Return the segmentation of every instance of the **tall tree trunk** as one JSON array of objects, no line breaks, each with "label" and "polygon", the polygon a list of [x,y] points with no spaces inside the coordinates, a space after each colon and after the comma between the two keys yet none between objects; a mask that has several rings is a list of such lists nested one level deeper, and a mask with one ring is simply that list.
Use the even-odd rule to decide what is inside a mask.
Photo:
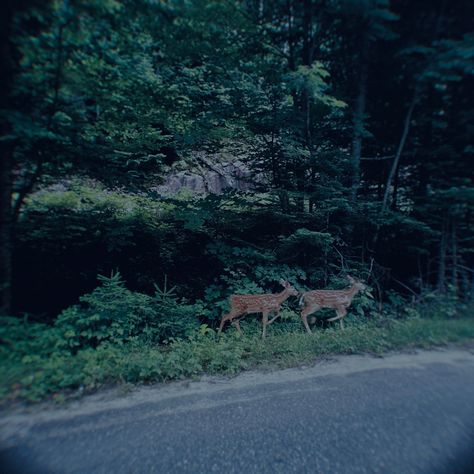
[{"label": "tall tree trunk", "polygon": [[469,300],[472,302],[474,302],[474,267],[472,267],[471,272],[471,285],[469,295],[468,301]]},{"label": "tall tree trunk", "polygon": [[[312,0],[304,0],[303,25],[303,54],[302,61],[304,66],[311,67],[313,60],[313,49],[312,44],[313,40],[312,13]],[[305,143],[310,152],[312,147],[311,138],[310,107],[310,99],[308,91],[304,90],[302,97],[302,108],[304,120],[304,137]]]},{"label": "tall tree trunk", "polygon": [[[19,191],[16,203],[12,204],[13,178],[13,154],[15,145],[13,140],[0,140],[0,314],[7,314],[11,312],[12,298],[13,252],[14,229],[16,220],[19,214],[26,195],[31,191],[38,177],[41,173],[42,163],[37,163],[37,167],[31,178],[31,182],[23,189]],[[0,110],[9,110],[12,84],[13,84],[13,63],[12,44],[10,39],[14,14],[31,6],[29,0],[4,0],[0,5],[0,82],[2,89],[0,96]],[[58,37],[58,50],[55,77],[55,93],[53,103],[53,109],[49,118],[47,127],[50,128],[53,116],[56,110],[59,96],[59,84],[61,73],[61,60],[63,39],[62,34],[65,25],[61,25]],[[11,132],[11,126],[7,119],[0,119],[0,137],[8,136]]]},{"label": "tall tree trunk", "polygon": [[[3,143],[0,147],[0,314],[8,314],[11,309],[12,264],[13,238],[13,217],[11,204],[12,188],[12,145]],[[6,129],[2,125],[0,134],[4,135]]]},{"label": "tall tree trunk", "polygon": [[384,196],[381,213],[385,212],[387,207],[390,194],[390,189],[397,169],[399,165],[400,159],[403,152],[406,141],[409,131],[413,112],[417,99],[418,93],[418,89],[416,88],[405,118],[402,134],[394,160],[386,183]]},{"label": "tall tree trunk", "polygon": [[[54,92],[52,104],[47,119],[46,128],[52,131],[53,118],[58,109],[59,101],[59,95],[61,84],[62,71],[64,38],[63,37],[66,23],[60,23],[58,27],[58,32],[56,38],[56,59],[54,81]],[[12,217],[14,226],[18,218],[21,210],[26,198],[34,189],[38,180],[42,175],[45,157],[44,152],[39,154],[38,154],[34,170],[31,174],[26,184],[18,191],[16,199],[13,205]],[[30,154],[34,157],[34,152]]]},{"label": "tall tree trunk", "polygon": [[[390,188],[397,169],[399,165],[400,158],[402,154],[409,131],[411,119],[416,101],[418,96],[418,90],[416,87],[414,94],[405,118],[402,134],[394,160],[386,183],[384,197],[380,213],[381,217],[386,212],[390,192]],[[372,253],[375,253],[380,233],[380,223],[378,223],[372,241]]]},{"label": "tall tree trunk", "polygon": [[445,288],[446,266],[447,241],[446,222],[444,220],[443,225],[441,238],[439,246],[439,254],[438,275],[437,288],[439,292],[444,292]]},{"label": "tall tree trunk", "polygon": [[362,144],[364,129],[364,118],[366,110],[367,87],[368,77],[368,69],[369,47],[370,42],[367,30],[363,36],[359,63],[360,65],[357,94],[354,105],[353,116],[353,128],[352,151],[351,155],[352,173],[351,200],[356,201],[360,183],[360,167]]},{"label": "tall tree trunk", "polygon": [[[8,314],[11,309],[12,259],[13,239],[12,201],[12,194],[13,142],[3,139],[0,143],[0,314]],[[13,13],[13,1],[6,0],[0,8],[0,82],[2,89],[0,96],[0,110],[8,110],[10,90],[12,82],[12,73],[10,36]],[[0,136],[4,137],[10,133],[11,129],[10,125],[5,118],[0,123]]]},{"label": "tall tree trunk", "polygon": [[391,206],[390,206],[392,210],[396,210],[397,206],[398,197],[399,183],[399,171],[400,167],[398,165],[395,171],[393,194],[391,204]]},{"label": "tall tree trunk", "polygon": [[[302,61],[303,65],[310,67],[313,61],[312,34],[312,0],[304,0],[303,5],[303,42]],[[301,94],[300,103],[300,107],[303,120],[303,138],[306,146],[310,153],[312,152],[310,113],[310,98],[307,90],[303,90]],[[306,165],[303,162],[298,168],[296,174],[296,183],[298,195],[297,200],[297,207],[299,211],[304,212],[305,178]]]},{"label": "tall tree trunk", "polygon": [[457,239],[456,224],[453,218],[451,230],[451,241],[452,263],[452,281],[451,283],[456,294],[458,293],[458,273],[457,264],[458,266],[457,257]]},{"label": "tall tree trunk", "polygon": [[296,70],[295,47],[294,35],[293,26],[294,19],[293,10],[293,5],[291,0],[286,0],[287,15],[288,27],[288,52],[289,50],[288,59],[288,66],[291,71]]},{"label": "tall tree trunk", "polygon": [[382,172],[380,172],[378,173],[377,190],[377,199],[380,200],[382,199],[383,193],[383,176]]}]

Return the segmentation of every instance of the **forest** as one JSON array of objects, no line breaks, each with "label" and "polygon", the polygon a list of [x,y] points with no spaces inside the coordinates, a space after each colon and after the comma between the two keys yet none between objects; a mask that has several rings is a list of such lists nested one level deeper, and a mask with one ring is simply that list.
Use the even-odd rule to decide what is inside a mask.
[{"label": "forest", "polygon": [[[233,372],[264,363],[287,365],[332,352],[381,351],[414,345],[440,344],[474,338],[474,166],[474,31],[474,2],[465,0],[23,0],[7,0],[1,5],[0,128],[0,350],[2,356],[0,398],[36,400],[95,389],[109,383],[151,382],[192,376],[201,373]],[[262,342],[259,314],[242,319],[243,337],[227,325],[220,337],[216,332],[231,295],[281,292],[280,278],[299,291],[348,288],[348,274],[363,281],[368,288],[354,298],[343,330],[327,318],[335,313],[325,308],[311,319],[312,334],[306,334],[296,296],[288,299]]]}]

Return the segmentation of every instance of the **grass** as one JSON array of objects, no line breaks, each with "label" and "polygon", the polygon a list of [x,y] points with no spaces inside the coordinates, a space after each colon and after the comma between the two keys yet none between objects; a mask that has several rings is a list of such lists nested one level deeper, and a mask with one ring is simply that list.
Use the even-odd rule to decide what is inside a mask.
[{"label": "grass", "polygon": [[0,398],[4,404],[20,401],[35,402],[50,398],[60,401],[112,384],[149,383],[194,377],[203,374],[234,374],[250,368],[261,368],[288,367],[315,360],[315,358],[338,354],[371,353],[381,354],[387,351],[418,347],[425,348],[453,343],[469,342],[474,340],[474,319],[459,319],[443,320],[414,318],[401,321],[388,319],[362,323],[351,321],[343,332],[338,328],[317,330],[311,335],[307,334],[298,326],[273,325],[271,335],[263,342],[257,325],[249,325],[245,335],[241,337],[231,328],[219,338],[214,331],[205,328],[187,339],[178,340],[167,346],[149,346],[142,343],[133,343],[118,345],[104,344],[95,349],[85,349],[74,355],[67,352],[58,352],[44,356],[38,355],[10,354],[0,368]]}]

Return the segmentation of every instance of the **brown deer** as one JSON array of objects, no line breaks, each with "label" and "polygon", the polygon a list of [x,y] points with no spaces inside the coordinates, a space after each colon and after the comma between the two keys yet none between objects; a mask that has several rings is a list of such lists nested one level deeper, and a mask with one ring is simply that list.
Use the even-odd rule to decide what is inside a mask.
[{"label": "brown deer", "polygon": [[323,308],[331,308],[335,310],[337,316],[327,320],[334,321],[339,320],[341,329],[344,329],[343,318],[347,313],[347,309],[351,304],[354,297],[358,292],[366,289],[366,285],[361,281],[351,277],[352,276],[346,276],[351,284],[351,287],[343,290],[315,290],[302,293],[300,298],[301,312],[301,319],[308,333],[312,332],[308,324],[307,316]]},{"label": "brown deer", "polygon": [[[291,286],[288,281],[280,280],[280,284],[285,288],[282,292],[275,294],[249,295],[232,295],[230,298],[230,311],[222,317],[219,328],[218,333],[221,333],[225,323],[227,321],[234,325],[239,333],[242,333],[240,326],[240,320],[248,314],[255,313],[262,313],[262,324],[263,328],[262,335],[264,339],[266,335],[266,327],[278,318],[281,304],[291,296],[296,296],[299,292]],[[276,313],[276,316],[269,321],[268,317],[270,313]]]}]

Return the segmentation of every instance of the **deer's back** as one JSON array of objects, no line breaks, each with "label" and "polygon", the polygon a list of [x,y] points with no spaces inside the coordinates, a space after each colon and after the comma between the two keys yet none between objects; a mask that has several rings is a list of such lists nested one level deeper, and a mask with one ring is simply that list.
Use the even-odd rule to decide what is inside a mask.
[{"label": "deer's back", "polygon": [[266,310],[274,309],[278,308],[278,302],[275,296],[271,294],[265,294],[261,295],[232,295],[230,298],[231,309],[235,311],[246,312],[246,313],[259,312]]},{"label": "deer's back", "polygon": [[304,293],[304,302],[306,305],[311,304],[326,307],[332,307],[341,305],[345,305],[350,303],[350,298],[345,290],[315,290]]}]

